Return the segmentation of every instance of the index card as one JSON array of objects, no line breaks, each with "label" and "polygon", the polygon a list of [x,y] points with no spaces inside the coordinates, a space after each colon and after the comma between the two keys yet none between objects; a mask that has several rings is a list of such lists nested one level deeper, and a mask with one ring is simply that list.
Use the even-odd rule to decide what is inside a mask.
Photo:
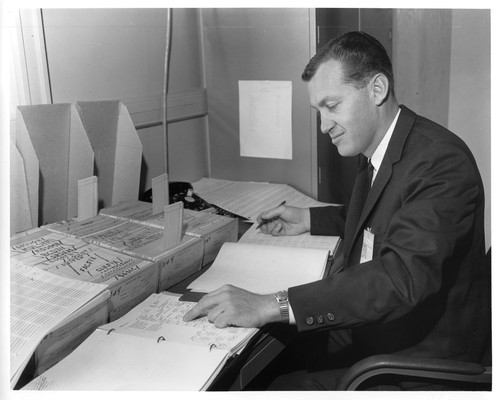
[{"label": "index card", "polygon": [[152,179],[153,208],[153,214],[161,213],[164,209],[164,207],[169,205],[169,196],[168,177],[166,173]]},{"label": "index card", "polygon": [[164,251],[175,246],[180,243],[182,235],[183,211],[183,202],[177,202],[164,208],[164,238],[163,243]]},{"label": "index card", "polygon": [[78,183],[78,221],[82,221],[93,217],[97,215],[98,203],[97,180],[97,176],[93,176],[88,178],[79,180]]}]

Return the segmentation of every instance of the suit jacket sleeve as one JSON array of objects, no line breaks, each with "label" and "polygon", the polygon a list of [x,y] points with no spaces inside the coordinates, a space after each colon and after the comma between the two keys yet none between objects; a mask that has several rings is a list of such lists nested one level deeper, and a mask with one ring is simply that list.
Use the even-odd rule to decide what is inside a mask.
[{"label": "suit jacket sleeve", "polygon": [[328,206],[326,207],[318,207],[310,208],[311,225],[310,232],[313,235],[320,235],[339,236],[343,237],[345,224],[345,206]]}]

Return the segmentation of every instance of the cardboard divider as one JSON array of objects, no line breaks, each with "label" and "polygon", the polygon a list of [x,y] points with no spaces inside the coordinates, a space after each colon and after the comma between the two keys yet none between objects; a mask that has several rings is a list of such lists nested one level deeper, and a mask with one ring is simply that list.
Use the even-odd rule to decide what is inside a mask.
[{"label": "cardboard divider", "polygon": [[[10,231],[11,235],[20,232],[33,228],[36,224],[38,217],[38,167],[31,172],[26,170],[24,161],[14,142],[11,139],[10,144]],[[35,214],[33,217],[30,205],[30,198],[36,206],[33,211]],[[32,182],[33,193],[29,193],[28,181]]]},{"label": "cardboard divider", "polygon": [[95,174],[98,178],[99,208],[107,207],[125,201],[138,200],[142,155],[142,145],[131,119],[127,109],[124,104],[117,100],[110,101],[87,101],[77,102],[76,106],[95,155]]},{"label": "cardboard divider", "polygon": [[[27,180],[30,206],[34,218],[33,210],[38,209],[38,216],[34,226],[40,225],[76,216],[78,211],[78,180],[89,177],[93,175],[93,152],[75,108],[70,104],[44,104],[42,105],[18,106],[16,138],[16,144],[24,161],[26,171],[39,170],[39,183],[37,188],[36,179],[31,177]],[[38,200],[36,200],[34,193],[38,193]]]}]

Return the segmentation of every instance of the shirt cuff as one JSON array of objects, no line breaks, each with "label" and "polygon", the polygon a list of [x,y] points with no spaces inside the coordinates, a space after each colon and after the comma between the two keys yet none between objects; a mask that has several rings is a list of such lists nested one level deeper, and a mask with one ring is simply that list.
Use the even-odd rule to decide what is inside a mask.
[{"label": "shirt cuff", "polygon": [[289,324],[292,325],[296,325],[296,321],[294,315],[293,310],[291,306],[290,302],[288,302],[289,304]]}]

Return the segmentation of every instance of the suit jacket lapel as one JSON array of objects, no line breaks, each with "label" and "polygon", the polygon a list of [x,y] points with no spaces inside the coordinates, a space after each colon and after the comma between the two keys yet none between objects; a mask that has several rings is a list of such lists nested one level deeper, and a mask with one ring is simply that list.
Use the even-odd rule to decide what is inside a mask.
[{"label": "suit jacket lapel", "polygon": [[[345,244],[347,251],[345,254],[347,260],[350,256],[357,238],[361,234],[374,207],[388,183],[392,175],[393,165],[401,159],[403,149],[407,138],[416,118],[416,114],[401,104],[401,112],[379,170],[374,181],[363,208],[359,219],[349,210],[346,221],[345,236]],[[360,191],[356,189],[356,183],[352,195],[353,196],[360,196]]]}]

